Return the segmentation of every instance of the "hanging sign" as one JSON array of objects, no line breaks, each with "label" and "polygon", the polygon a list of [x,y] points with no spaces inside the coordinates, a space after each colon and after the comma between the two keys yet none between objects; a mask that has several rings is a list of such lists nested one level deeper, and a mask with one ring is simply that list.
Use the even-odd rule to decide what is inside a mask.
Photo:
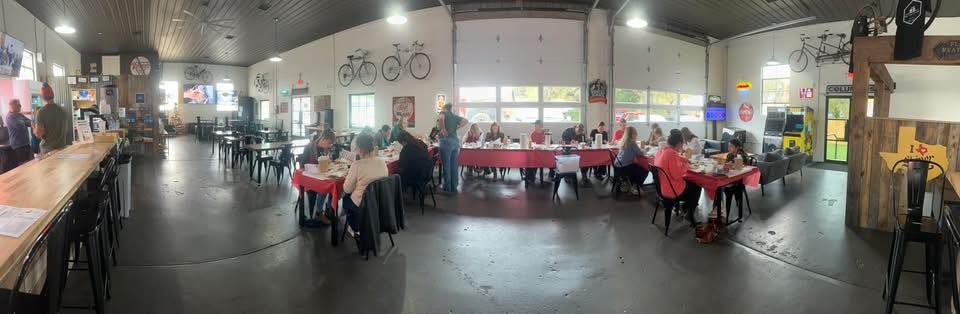
[{"label": "hanging sign", "polygon": [[800,99],[810,99],[814,98],[814,88],[810,87],[812,88],[800,88]]},{"label": "hanging sign", "polygon": [[605,81],[598,79],[589,84],[589,92],[588,103],[607,103],[607,87]]},{"label": "hanging sign", "polygon": [[436,109],[438,113],[441,112],[443,108],[446,103],[446,95],[442,93],[438,93],[435,97],[436,103]]},{"label": "hanging sign", "polygon": [[744,102],[739,107],[739,118],[744,122],[750,122],[752,119],[754,115],[754,109],[752,105],[750,103]]},{"label": "hanging sign", "polygon": [[[899,128],[897,152],[879,152],[888,169],[895,172],[902,171],[906,168],[906,163],[901,163],[897,169],[893,169],[894,164],[903,159],[916,159],[930,161],[937,163],[945,169],[949,169],[949,162],[946,147],[942,145],[931,145],[917,141],[915,137],[916,132],[916,128],[903,126]],[[927,180],[932,180],[938,177],[942,174],[940,168],[934,166],[929,168]]]},{"label": "hanging sign", "polygon": [[741,80],[735,86],[738,91],[743,92],[748,91],[752,89],[752,83],[751,83],[747,81]]},{"label": "hanging sign", "polygon": [[[827,85],[826,90],[827,95],[837,94],[852,94],[852,85]],[[872,84],[868,88],[868,93],[875,93],[876,86]]]},{"label": "hanging sign", "polygon": [[393,124],[396,125],[403,123],[406,128],[415,128],[415,96],[402,96],[400,97],[393,97],[392,101],[393,115]]}]

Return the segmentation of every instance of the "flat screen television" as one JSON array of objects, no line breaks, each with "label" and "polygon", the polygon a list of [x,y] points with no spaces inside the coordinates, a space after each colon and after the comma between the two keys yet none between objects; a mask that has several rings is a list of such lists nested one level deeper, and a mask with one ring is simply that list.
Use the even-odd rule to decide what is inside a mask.
[{"label": "flat screen television", "polygon": [[19,76],[23,57],[24,43],[5,33],[0,33],[0,76],[17,77]]},{"label": "flat screen television", "polygon": [[184,95],[183,93],[184,103],[191,104],[216,104],[216,99],[217,97],[214,85],[194,84],[184,84]]},{"label": "flat screen television", "polygon": [[705,114],[705,121],[726,121],[726,107],[710,107],[706,107]]},{"label": "flat screen television", "polygon": [[797,133],[803,131],[804,124],[804,120],[805,116],[797,114],[788,114],[786,117],[786,121],[785,128],[784,132],[788,132]]}]

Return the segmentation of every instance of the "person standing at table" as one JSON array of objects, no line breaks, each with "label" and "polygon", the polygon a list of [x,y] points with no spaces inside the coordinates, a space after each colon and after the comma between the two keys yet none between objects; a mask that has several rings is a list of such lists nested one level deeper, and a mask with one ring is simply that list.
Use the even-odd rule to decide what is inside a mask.
[{"label": "person standing at table", "polygon": [[612,141],[617,142],[621,140],[624,136],[625,135],[624,133],[627,127],[627,124],[624,118],[622,118],[617,120],[618,128],[615,132],[614,130]]},{"label": "person standing at table", "polygon": [[53,89],[45,82],[40,92],[45,104],[38,111],[33,131],[36,136],[41,139],[40,148],[41,155],[45,155],[55,150],[61,149],[69,145],[69,141],[67,132],[69,120],[68,113],[55,102]]},{"label": "person standing at table", "polygon": [[432,173],[433,164],[428,153],[427,145],[406,131],[402,131],[398,137],[398,141],[403,147],[399,154],[397,171],[400,176],[404,189],[420,185],[430,178],[425,176],[425,173]]},{"label": "person standing at table", "polygon": [[27,129],[32,122],[21,113],[21,104],[19,99],[14,99],[9,102],[9,112],[4,116],[3,121],[8,130],[9,136],[9,144],[13,151],[14,163],[15,166],[19,165],[32,159],[32,154],[30,144],[29,134]]},{"label": "person standing at table", "polygon": [[[659,168],[664,175],[660,175],[660,190],[664,197],[683,203],[683,209],[690,220],[691,224],[695,224],[693,216],[694,211],[697,207],[702,188],[693,183],[684,180],[684,175],[688,172],[689,162],[687,159],[683,158],[681,154],[683,142],[682,136],[680,131],[673,129],[667,139],[667,146],[658,150],[654,161],[654,165]],[[665,201],[664,208],[675,208],[672,202]]]},{"label": "person standing at table", "polygon": [[636,163],[637,158],[645,158],[646,152],[637,143],[638,131],[633,127],[627,127],[625,132],[624,139],[621,143],[619,151],[613,166],[616,167],[618,172],[624,173],[630,181],[637,185],[642,185],[649,172]]},{"label": "person standing at table", "polygon": [[385,162],[377,157],[376,150],[373,137],[366,133],[358,135],[354,143],[354,152],[359,156],[358,160],[353,162],[344,180],[343,189],[345,193],[344,198],[342,203],[346,213],[348,225],[356,232],[358,229],[360,207],[366,187],[373,182],[388,175],[388,170]]},{"label": "person standing at table", "polygon": [[439,149],[440,150],[443,168],[443,182],[441,192],[456,193],[459,185],[459,174],[458,169],[460,142],[457,136],[457,131],[466,125],[467,120],[457,115],[452,112],[452,104],[447,103],[442,111],[438,120],[438,125],[441,129]]},{"label": "person standing at table", "polygon": [[[325,156],[332,160],[339,158],[339,149],[334,144],[335,140],[335,136],[333,132],[329,130],[325,130],[318,138],[312,141],[305,147],[301,162],[303,165],[310,164],[318,164],[318,157]],[[331,223],[329,219],[325,214],[327,209],[325,207],[316,213],[316,220],[307,220],[307,225],[314,225],[318,222],[323,225],[328,225]],[[307,191],[309,207],[310,217],[314,217],[314,209],[318,199],[319,194],[314,191]]]},{"label": "person standing at table", "polygon": [[385,124],[380,129],[376,134],[374,138],[375,145],[380,149],[384,149],[389,146],[391,142],[390,139],[391,130],[390,126]]},{"label": "person standing at table", "polygon": [[702,145],[699,138],[687,127],[683,127],[680,131],[683,139],[683,149],[686,154],[693,155],[697,155],[702,154],[703,150]]},{"label": "person standing at table", "polygon": [[561,144],[567,145],[581,143],[586,143],[585,134],[585,126],[581,123],[579,123],[574,126],[564,130],[561,136]]}]

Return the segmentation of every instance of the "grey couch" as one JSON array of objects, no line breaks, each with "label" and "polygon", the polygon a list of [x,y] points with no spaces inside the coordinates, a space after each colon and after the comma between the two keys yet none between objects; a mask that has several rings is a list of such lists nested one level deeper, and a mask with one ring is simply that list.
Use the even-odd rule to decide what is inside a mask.
[{"label": "grey couch", "polygon": [[791,147],[784,150],[784,154],[787,159],[789,159],[789,163],[786,174],[788,175],[794,173],[799,172],[802,178],[802,170],[806,163],[808,159],[808,154],[800,152],[799,148],[795,147]]},{"label": "grey couch", "polygon": [[788,158],[784,157],[782,151],[779,150],[771,152],[765,153],[757,156],[756,165],[760,170],[761,175],[760,182],[762,195],[765,195],[764,186],[777,180],[781,180],[786,176],[790,161]]}]

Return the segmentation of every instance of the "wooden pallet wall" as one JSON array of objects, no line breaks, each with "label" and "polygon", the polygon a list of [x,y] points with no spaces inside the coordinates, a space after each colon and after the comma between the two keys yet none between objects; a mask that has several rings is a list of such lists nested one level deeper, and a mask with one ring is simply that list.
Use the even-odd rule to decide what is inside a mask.
[{"label": "wooden pallet wall", "polygon": [[880,156],[879,152],[896,152],[900,126],[916,127],[916,139],[923,143],[946,146],[948,159],[950,164],[945,171],[951,172],[958,168],[958,147],[960,147],[960,123],[886,118],[866,118],[862,145],[863,159],[856,162],[851,162],[848,174],[848,180],[855,181],[854,176],[859,176],[860,187],[858,195],[848,195],[846,209],[847,221],[854,221],[856,226],[865,228],[892,231],[895,224],[891,216],[891,194],[890,188],[892,172],[887,168]]}]

